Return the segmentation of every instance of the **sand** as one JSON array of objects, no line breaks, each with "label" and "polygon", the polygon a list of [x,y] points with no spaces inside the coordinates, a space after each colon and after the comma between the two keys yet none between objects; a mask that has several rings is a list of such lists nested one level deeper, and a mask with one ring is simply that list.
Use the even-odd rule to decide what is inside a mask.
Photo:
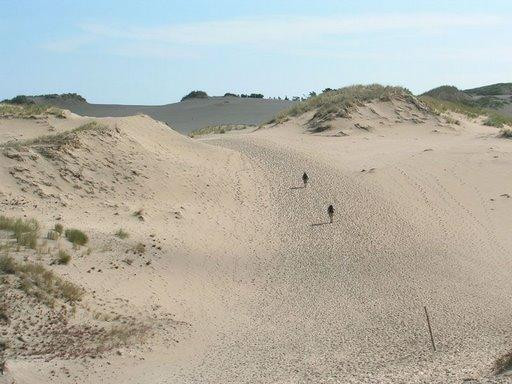
[{"label": "sand", "polygon": [[[308,115],[251,132],[241,131],[189,140],[146,116],[97,119],[110,128],[109,134],[83,135],[78,146],[56,161],[2,158],[0,170],[0,213],[36,217],[49,228],[59,216],[62,224],[82,228],[90,234],[92,253],[75,252],[69,266],[47,266],[80,285],[88,292],[84,300],[89,307],[129,315],[152,327],[153,336],[92,358],[46,359],[42,356],[10,356],[6,363],[5,382],[30,383],[58,382],[67,383],[415,383],[508,382],[509,378],[492,373],[494,359],[512,349],[509,300],[512,294],[511,265],[512,141],[498,138],[496,129],[457,115],[458,125],[400,101],[370,103],[352,114],[352,118],[333,121],[330,129],[315,135],[307,131]],[[121,262],[130,246],[142,241],[148,250],[129,267]],[[438,350],[433,353],[423,310],[427,306]],[[1,139],[20,133],[20,123],[2,125]],[[74,127],[87,119],[72,115],[59,124]],[[63,165],[79,171],[80,177],[59,177]],[[334,224],[329,224],[325,208],[333,203],[336,211]],[[122,226],[131,236],[123,241],[112,235]],[[27,135],[33,135],[35,122],[25,120]],[[301,175],[307,171],[310,185],[302,189]],[[143,221],[132,215],[143,207]],[[21,165],[25,170],[8,173]]]}]

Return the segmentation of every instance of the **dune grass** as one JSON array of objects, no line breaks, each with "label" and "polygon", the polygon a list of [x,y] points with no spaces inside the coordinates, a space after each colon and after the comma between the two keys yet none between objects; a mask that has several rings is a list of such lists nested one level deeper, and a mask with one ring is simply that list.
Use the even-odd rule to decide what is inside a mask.
[{"label": "dune grass", "polygon": [[484,125],[489,126],[497,127],[498,128],[502,128],[506,125],[511,126],[512,128],[512,119],[511,117],[507,117],[496,113],[490,113],[488,117],[484,120]]},{"label": "dune grass", "polygon": [[[94,121],[92,121],[74,129],[67,131],[51,135],[44,135],[31,139],[19,141],[10,141],[0,145],[0,148],[8,149],[9,148],[19,149],[23,147],[38,146],[42,147],[53,146],[61,146],[69,143],[76,139],[77,135],[82,132],[93,131],[102,131],[106,129],[106,127]],[[42,151],[43,156],[46,152]]]},{"label": "dune grass", "polygon": [[511,351],[498,358],[495,362],[494,367],[495,373],[500,374],[512,369],[512,351]]},{"label": "dune grass", "polygon": [[129,234],[121,228],[114,234],[119,238],[121,239],[125,239],[129,237]]},{"label": "dune grass", "polygon": [[65,236],[68,240],[69,241],[75,245],[83,245],[87,244],[88,240],[88,236],[85,233],[78,229],[67,229],[65,232]]},{"label": "dune grass", "polygon": [[50,115],[55,116],[59,118],[65,118],[63,110],[58,108],[46,105],[32,104],[16,104],[0,103],[0,117],[6,117],[26,119],[35,118],[39,116]]},{"label": "dune grass", "polygon": [[430,96],[423,95],[418,98],[424,103],[435,113],[439,115],[449,111],[462,114],[470,118],[475,118],[481,116],[485,116],[486,118],[483,123],[485,125],[501,128],[507,125],[512,127],[512,118],[500,114],[495,111],[479,107],[462,102],[450,101],[434,98]]},{"label": "dune grass", "polygon": [[68,265],[71,260],[71,256],[67,252],[63,250],[59,250],[58,254],[57,255],[57,263],[61,265]]},{"label": "dune grass", "polygon": [[4,230],[12,232],[14,237],[19,245],[25,246],[32,249],[36,249],[37,245],[37,240],[39,235],[40,227],[39,223],[34,219],[19,219],[11,218],[1,215],[0,216],[0,230]]},{"label": "dune grass", "polygon": [[237,124],[226,124],[222,125],[217,125],[209,126],[197,129],[191,132],[189,136],[191,137],[210,134],[223,134],[230,131],[242,130],[246,128],[254,128],[256,127],[251,125]]},{"label": "dune grass", "polygon": [[57,298],[69,302],[75,302],[80,300],[83,295],[83,290],[79,287],[69,282],[62,279],[51,271],[46,269],[43,265],[29,262],[17,262],[11,256],[0,256],[0,274],[4,274],[15,275],[18,279],[18,288],[23,291],[28,295],[33,297],[46,304],[52,306]]},{"label": "dune grass", "polygon": [[506,138],[512,138],[512,129],[510,128],[504,128],[500,130],[500,132],[499,137]]},{"label": "dune grass", "polygon": [[405,88],[400,87],[384,86],[377,84],[369,85],[355,85],[342,88],[335,90],[328,90],[318,95],[313,96],[303,101],[296,103],[290,108],[280,113],[268,123],[278,123],[286,121],[289,117],[298,116],[313,110],[317,110],[314,118],[347,117],[351,109],[362,103],[377,100],[388,101],[395,97],[407,98],[413,100],[414,98],[410,91]]}]

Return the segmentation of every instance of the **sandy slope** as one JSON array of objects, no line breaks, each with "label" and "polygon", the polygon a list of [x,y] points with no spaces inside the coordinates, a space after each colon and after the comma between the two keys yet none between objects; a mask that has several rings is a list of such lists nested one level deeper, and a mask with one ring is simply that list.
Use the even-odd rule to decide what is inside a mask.
[{"label": "sandy slope", "polygon": [[[510,279],[512,241],[509,235],[512,186],[512,141],[495,138],[497,130],[464,120],[457,126],[399,101],[362,106],[352,119],[333,121],[330,129],[314,136],[306,131],[307,116],[250,133],[230,133],[194,141],[173,133],[163,125],[145,117],[101,120],[112,128],[112,136],[83,138],[81,149],[73,152],[84,168],[83,174],[108,189],[117,176],[117,185],[107,191],[95,186],[92,196],[61,192],[65,207],[29,190],[22,195],[28,202],[20,208],[9,204],[21,187],[5,169],[16,166],[16,160],[2,161],[3,212],[32,214],[51,225],[55,214],[62,214],[62,222],[89,230],[96,250],[91,255],[75,258],[71,267],[59,267],[59,272],[80,283],[116,309],[140,317],[170,313],[177,322],[149,341],[97,359],[46,362],[42,359],[13,359],[8,362],[9,374],[20,382],[145,383],[394,383],[399,382],[448,383],[472,379],[482,382],[507,382],[507,377],[496,377],[490,372],[495,358],[510,348],[512,283]],[[153,262],[117,269],[108,266],[123,257],[128,242],[150,242],[154,234],[160,248],[143,256]],[[422,306],[428,306],[439,351],[432,353]],[[332,202],[337,210],[334,225],[326,224],[325,208]],[[132,236],[123,242],[111,234],[122,225]],[[311,178],[307,189],[300,188],[300,176],[305,169]],[[130,215],[137,208],[144,207],[144,223]],[[55,165],[41,163],[35,169],[56,170]],[[93,265],[102,267],[103,272],[84,273]],[[102,167],[112,155],[114,169]],[[118,297],[127,301],[122,305],[111,304]],[[69,187],[65,182],[59,188],[64,191]],[[107,243],[110,251],[99,251]]]}]

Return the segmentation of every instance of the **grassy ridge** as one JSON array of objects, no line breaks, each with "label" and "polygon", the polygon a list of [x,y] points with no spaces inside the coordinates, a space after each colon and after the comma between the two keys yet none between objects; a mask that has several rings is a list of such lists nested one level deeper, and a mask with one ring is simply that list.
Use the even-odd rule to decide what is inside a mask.
[{"label": "grassy ridge", "polygon": [[35,118],[38,116],[47,115],[51,115],[55,116],[59,118],[66,118],[62,110],[58,108],[46,105],[30,104],[6,104],[2,103],[0,106],[0,117],[20,118],[23,119]]},{"label": "grassy ridge", "polygon": [[419,99],[431,109],[436,114],[444,113],[450,111],[465,115],[471,118],[475,118],[481,116],[485,116],[484,125],[497,127],[498,128],[502,128],[507,125],[512,127],[512,118],[500,114],[495,111],[462,102],[444,100],[425,95],[419,97]]},{"label": "grassy ridge", "polygon": [[369,85],[355,85],[342,88],[335,90],[330,90],[297,103],[290,108],[282,112],[268,123],[278,123],[286,121],[289,117],[298,116],[313,110],[317,110],[314,118],[321,119],[325,119],[339,117],[347,117],[352,108],[362,103],[377,100],[387,101],[399,97],[409,99],[413,101],[414,97],[410,91],[402,87],[384,86],[377,84]]}]

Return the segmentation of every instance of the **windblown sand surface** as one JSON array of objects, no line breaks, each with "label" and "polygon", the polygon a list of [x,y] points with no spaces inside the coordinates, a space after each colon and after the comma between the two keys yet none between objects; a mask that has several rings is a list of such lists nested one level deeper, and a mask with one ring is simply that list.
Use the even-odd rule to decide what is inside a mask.
[{"label": "windblown sand surface", "polygon": [[[507,376],[496,376],[492,371],[495,358],[512,349],[511,300],[512,141],[496,138],[497,130],[460,117],[460,126],[399,100],[362,105],[349,119],[337,119],[327,130],[313,135],[305,129],[311,114],[251,132],[235,132],[192,140],[145,116],[97,119],[109,129],[80,133],[71,147],[43,149],[13,149],[0,159],[0,214],[35,217],[49,228],[57,221],[68,227],[79,227],[91,235],[90,253],[75,249],[70,265],[47,267],[85,288],[86,294],[79,306],[129,317],[152,330],[145,337],[92,356],[48,356],[32,353],[30,343],[7,356],[3,381],[21,383],[398,383],[507,382]],[[24,131],[24,139],[52,129],[70,129],[92,120],[70,115],[66,120],[1,121],[1,143]],[[22,322],[40,322],[27,307],[24,314],[10,307],[17,328],[28,329]],[[438,352],[432,351],[423,308],[428,307]],[[329,204],[336,206],[335,222],[329,225],[326,209]],[[146,245],[144,253],[133,255],[130,250],[138,241]],[[131,235],[126,239],[116,238],[113,233],[122,227]],[[303,189],[300,177],[305,170],[311,178],[308,187]],[[72,321],[89,324],[85,308],[81,318]],[[35,259],[37,255],[21,250],[25,257]],[[40,330],[40,342],[51,336]],[[122,261],[128,256],[134,260],[131,266]],[[0,323],[1,330],[14,327]]]}]

